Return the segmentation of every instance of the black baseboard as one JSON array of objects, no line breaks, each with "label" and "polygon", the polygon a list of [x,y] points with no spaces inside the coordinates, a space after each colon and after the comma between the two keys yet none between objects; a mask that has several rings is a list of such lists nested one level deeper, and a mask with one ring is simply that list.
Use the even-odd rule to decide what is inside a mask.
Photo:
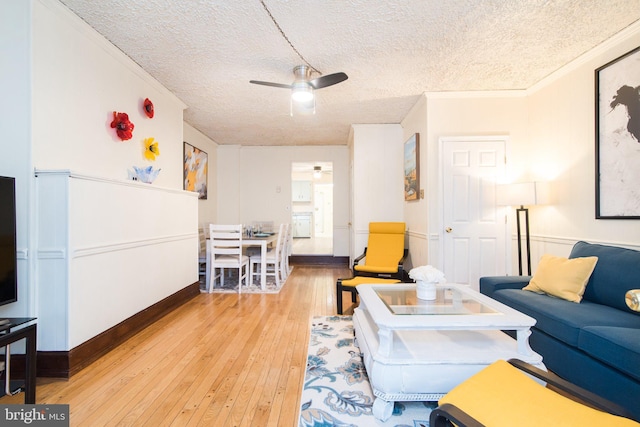
[{"label": "black baseboard", "polygon": [[290,264],[295,265],[320,265],[343,266],[349,266],[349,257],[339,257],[328,255],[291,255],[289,259],[290,259]]},{"label": "black baseboard", "polygon": [[[147,308],[74,348],[69,351],[39,351],[37,355],[37,377],[69,378],[79,371],[128,339],[181,305],[200,294],[199,282],[196,282]],[[24,355],[16,355],[11,357],[12,377],[24,378]]]}]

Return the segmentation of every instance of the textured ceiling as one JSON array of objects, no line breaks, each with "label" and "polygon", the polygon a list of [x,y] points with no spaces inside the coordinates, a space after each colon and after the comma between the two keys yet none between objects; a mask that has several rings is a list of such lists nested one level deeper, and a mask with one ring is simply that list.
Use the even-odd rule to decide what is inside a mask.
[{"label": "textured ceiling", "polygon": [[251,79],[289,84],[293,81],[292,68],[303,63],[280,34],[258,0],[61,0],[68,7],[140,65],[188,105],[183,119],[219,144],[262,145],[346,145],[351,123],[399,123],[424,91],[465,91],[526,89],[564,65],[640,19],[640,0],[264,0],[271,12],[292,43],[311,65],[325,74],[344,72],[350,77],[347,81],[317,91],[316,115],[290,115],[290,97],[287,89],[248,84]]}]

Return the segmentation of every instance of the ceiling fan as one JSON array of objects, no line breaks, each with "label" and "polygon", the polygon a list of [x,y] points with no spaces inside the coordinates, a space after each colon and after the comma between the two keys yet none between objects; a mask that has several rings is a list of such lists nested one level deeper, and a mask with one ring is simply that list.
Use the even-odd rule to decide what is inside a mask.
[{"label": "ceiling fan", "polygon": [[294,80],[292,84],[286,84],[267,82],[254,80],[250,80],[250,83],[255,84],[281,88],[291,89],[292,95],[292,100],[297,102],[304,103],[311,101],[314,97],[314,89],[319,89],[337,84],[348,79],[348,76],[342,72],[321,76],[314,79],[310,80],[312,68],[306,65],[299,65],[293,68]]}]

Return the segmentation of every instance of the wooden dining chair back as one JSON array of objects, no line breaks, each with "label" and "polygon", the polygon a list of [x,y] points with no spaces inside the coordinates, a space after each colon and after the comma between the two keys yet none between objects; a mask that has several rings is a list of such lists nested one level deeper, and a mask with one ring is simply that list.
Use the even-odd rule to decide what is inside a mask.
[{"label": "wooden dining chair back", "polygon": [[209,224],[211,272],[208,287],[210,293],[214,288],[216,274],[218,269],[220,270],[220,286],[224,288],[224,282],[225,270],[237,269],[238,273],[238,292],[241,293],[242,285],[243,280],[247,286],[249,263],[249,258],[243,254],[242,240],[243,228],[241,224],[235,225]]},{"label": "wooden dining chair back", "polygon": [[[280,288],[285,278],[283,278],[281,273],[282,269],[285,235],[285,225],[280,223],[276,245],[265,254],[266,268],[266,276],[274,276],[276,287]],[[257,267],[261,266],[262,258],[262,254],[257,254],[250,257],[250,267],[251,283],[255,283],[255,277],[259,277],[261,272]]]},{"label": "wooden dining chair back", "polygon": [[[369,232],[368,243],[364,250],[364,253],[354,259],[353,268],[353,276],[364,276],[384,278],[391,278],[401,280],[405,279],[403,266],[404,260],[408,253],[408,250],[404,249],[405,233],[405,222],[371,222],[369,225]],[[360,263],[364,258],[364,264]]]}]

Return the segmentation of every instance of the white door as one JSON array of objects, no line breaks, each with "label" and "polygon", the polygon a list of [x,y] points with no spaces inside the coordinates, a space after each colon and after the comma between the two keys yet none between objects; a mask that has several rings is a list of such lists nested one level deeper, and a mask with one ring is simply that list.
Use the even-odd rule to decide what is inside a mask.
[{"label": "white door", "polygon": [[443,246],[442,250],[444,272],[448,282],[467,284],[473,289],[478,290],[479,278],[483,276],[505,275],[507,270],[507,226],[504,211],[496,206],[496,183],[501,182],[505,168],[505,157],[506,137],[462,137],[458,138],[440,138],[442,158]]}]

